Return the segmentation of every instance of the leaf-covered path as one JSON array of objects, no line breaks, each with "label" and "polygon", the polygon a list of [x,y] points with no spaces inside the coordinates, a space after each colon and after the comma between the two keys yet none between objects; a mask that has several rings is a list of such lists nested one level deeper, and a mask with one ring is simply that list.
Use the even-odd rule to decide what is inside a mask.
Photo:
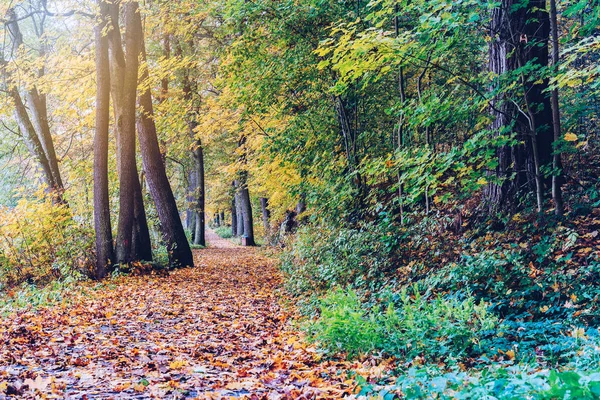
[{"label": "leaf-covered path", "polygon": [[133,276],[117,278],[101,285],[84,284],[82,293],[71,294],[69,302],[4,318],[0,331],[0,398],[11,394],[24,398],[42,394],[50,398],[103,399],[118,398],[339,398],[352,390],[344,381],[346,374],[338,375],[340,364],[319,361],[317,352],[304,344],[288,322],[289,316],[281,306],[277,294],[280,278],[274,262],[264,257],[255,249],[237,247],[209,232],[214,247],[196,252],[196,268],[175,271],[168,276]]}]

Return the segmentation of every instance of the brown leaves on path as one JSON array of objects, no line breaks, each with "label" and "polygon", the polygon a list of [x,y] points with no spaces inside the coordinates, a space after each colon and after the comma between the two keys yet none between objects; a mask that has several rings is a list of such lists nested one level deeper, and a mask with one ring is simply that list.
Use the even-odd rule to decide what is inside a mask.
[{"label": "brown leaves on path", "polygon": [[354,389],[344,370],[354,366],[330,362],[321,362],[315,349],[305,345],[288,323],[289,315],[281,308],[275,291],[281,278],[273,261],[260,255],[257,249],[234,247],[196,250],[196,268],[175,271],[167,277],[145,276],[122,277],[109,281],[96,291],[90,282],[88,295],[74,293],[71,305],[51,307],[10,316],[3,321],[0,330],[0,397],[102,399],[141,398],[246,398],[253,399],[340,398],[351,393]]}]

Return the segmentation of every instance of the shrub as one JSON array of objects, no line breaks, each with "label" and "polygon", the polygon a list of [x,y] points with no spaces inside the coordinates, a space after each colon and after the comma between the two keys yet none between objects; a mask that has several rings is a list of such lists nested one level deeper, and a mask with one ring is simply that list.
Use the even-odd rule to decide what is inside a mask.
[{"label": "shrub", "polygon": [[378,351],[408,359],[420,356],[432,359],[452,359],[479,351],[478,344],[485,334],[498,326],[498,319],[487,311],[487,305],[477,302],[469,295],[463,300],[437,297],[432,299],[421,296],[416,290],[413,296],[408,295],[406,288],[398,296],[397,305],[391,301],[384,312],[377,306],[366,311],[355,292],[337,290],[330,292],[320,301],[320,316],[309,324],[308,330],[310,338],[320,344],[328,352],[344,351],[351,356]]},{"label": "shrub", "polygon": [[281,267],[286,277],[286,289],[294,295],[301,296],[311,293],[322,293],[333,287],[344,287],[348,286],[363,290],[374,290],[382,286],[385,282],[382,272],[390,268],[393,233],[381,232],[377,224],[370,224],[359,228],[342,228],[305,226],[300,228],[291,246],[286,246],[286,251],[281,254]]},{"label": "shrub", "polygon": [[221,226],[216,228],[215,227],[215,231],[221,238],[228,239],[233,237],[231,230],[231,227]]},{"label": "shrub", "polygon": [[0,286],[14,286],[24,282],[35,284],[44,284],[52,280],[87,272],[91,263],[90,256],[93,252],[93,233],[91,229],[76,222],[67,206],[53,204],[49,197],[41,195],[33,199],[21,199],[14,208],[0,208]]}]

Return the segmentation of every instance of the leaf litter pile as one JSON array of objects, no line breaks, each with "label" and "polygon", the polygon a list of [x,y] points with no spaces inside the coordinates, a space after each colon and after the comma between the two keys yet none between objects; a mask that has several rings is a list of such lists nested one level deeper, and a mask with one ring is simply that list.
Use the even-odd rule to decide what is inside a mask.
[{"label": "leaf litter pile", "polygon": [[253,249],[234,247],[223,242],[211,243],[220,247],[196,251],[196,268],[178,270],[167,276],[132,276],[116,278],[95,291],[91,285],[87,295],[73,293],[69,303],[16,314],[5,318],[0,327],[0,397],[101,399],[120,398],[193,398],[206,399],[239,398],[257,399],[338,398],[351,395],[356,389],[346,370],[365,370],[366,365],[321,360],[318,352],[304,343],[300,334],[290,327],[289,312],[281,307],[276,292],[281,280],[276,264]]}]

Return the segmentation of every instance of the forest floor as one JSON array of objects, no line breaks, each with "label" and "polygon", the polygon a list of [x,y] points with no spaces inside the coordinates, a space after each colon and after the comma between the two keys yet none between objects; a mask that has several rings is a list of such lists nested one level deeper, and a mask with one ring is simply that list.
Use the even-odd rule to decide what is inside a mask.
[{"label": "forest floor", "polygon": [[274,261],[262,255],[257,249],[239,247],[209,231],[209,248],[195,251],[196,267],[174,271],[167,276],[150,275],[118,277],[101,284],[83,283],[81,290],[68,294],[63,302],[42,308],[22,311],[0,319],[0,398],[75,398],[79,399],[162,398],[242,398],[259,399],[338,398],[351,394],[356,388],[346,371],[365,369],[361,364],[322,360],[316,349],[304,343],[301,335],[290,323],[292,309],[283,306],[279,290],[281,278]]}]

